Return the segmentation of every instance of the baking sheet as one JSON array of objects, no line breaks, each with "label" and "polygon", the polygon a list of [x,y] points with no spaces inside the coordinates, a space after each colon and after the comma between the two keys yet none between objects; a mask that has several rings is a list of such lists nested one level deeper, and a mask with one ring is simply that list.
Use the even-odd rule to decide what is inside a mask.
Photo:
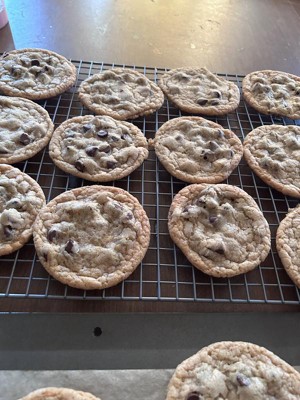
[{"label": "baking sheet", "polygon": [[0,371],[0,400],[16,400],[36,389],[49,386],[66,387],[89,392],[103,400],[135,400],[133,399],[161,400],[165,399],[166,390],[168,382],[174,370],[113,370],[109,371],[89,370],[78,370],[76,371]]}]

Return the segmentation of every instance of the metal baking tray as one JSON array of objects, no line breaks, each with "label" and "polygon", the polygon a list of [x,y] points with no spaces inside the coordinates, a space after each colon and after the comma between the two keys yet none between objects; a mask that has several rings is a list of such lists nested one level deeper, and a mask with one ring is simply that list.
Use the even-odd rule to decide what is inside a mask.
[{"label": "metal baking tray", "polygon": [[[289,208],[295,207],[300,200],[285,196],[269,187],[253,174],[243,159],[240,164],[225,182],[242,188],[256,200],[270,226],[272,238],[272,249],[267,258],[258,268],[245,274],[228,279],[217,279],[204,274],[192,266],[177,247],[173,243],[168,233],[167,224],[168,211],[174,195],[187,184],[171,176],[158,161],[154,151],[150,149],[150,155],[143,165],[129,176],[117,181],[106,183],[127,190],[139,200],[148,214],[151,225],[151,239],[149,249],[142,263],[128,279],[114,287],[99,291],[87,291],[70,288],[51,278],[38,261],[32,240],[16,253],[0,258],[0,297],[19,298],[39,298],[89,300],[156,300],[192,302],[300,304],[300,292],[287,275],[276,252],[275,237],[278,224],[285,216]],[[73,88],[59,96],[39,102],[49,113],[56,127],[68,118],[88,114],[88,110],[83,108],[77,97],[77,90],[82,80],[93,74],[103,70],[118,67],[134,68],[156,82],[167,69],[110,64],[98,62],[71,60],[77,68],[78,76],[76,84]],[[15,165],[38,182],[43,189],[48,201],[68,189],[93,184],[67,174],[55,167],[48,155],[48,147],[31,159]],[[262,115],[251,108],[241,99],[238,109],[227,115],[210,119],[233,131],[242,140],[253,129],[263,124],[297,124],[297,121]],[[185,115],[165,99],[163,107],[154,114],[131,121],[140,128],[147,138],[153,138],[157,129],[167,120]],[[242,75],[218,74],[241,87]]]}]

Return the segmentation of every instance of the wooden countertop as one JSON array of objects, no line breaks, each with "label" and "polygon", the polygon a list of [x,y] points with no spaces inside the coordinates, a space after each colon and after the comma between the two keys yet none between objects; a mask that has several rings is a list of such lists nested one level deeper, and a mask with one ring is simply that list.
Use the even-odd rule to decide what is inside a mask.
[{"label": "wooden countertop", "polygon": [[[91,0],[87,1],[77,0],[5,0],[10,24],[0,31],[0,53],[14,48],[37,47],[50,49],[75,60],[91,60],[142,66],[172,67],[189,66],[204,66],[219,73],[245,74],[254,70],[263,69],[281,70],[300,75],[300,4],[295,0],[255,0],[251,1],[229,0],[146,0]],[[258,304],[243,305],[197,303],[120,301],[86,301],[1,298],[0,311],[33,312],[120,312],[127,311],[132,312],[159,311],[163,312],[236,311],[299,311],[299,306],[290,306]]]}]

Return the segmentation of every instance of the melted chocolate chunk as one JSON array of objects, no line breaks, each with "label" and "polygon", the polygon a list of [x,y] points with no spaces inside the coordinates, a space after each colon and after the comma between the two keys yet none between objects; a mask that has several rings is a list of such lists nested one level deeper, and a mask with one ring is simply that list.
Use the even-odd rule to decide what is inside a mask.
[{"label": "melted chocolate chunk", "polygon": [[251,383],[250,379],[246,376],[242,374],[237,374],[237,378],[236,376],[237,381],[240,386],[249,386]]},{"label": "melted chocolate chunk", "polygon": [[35,59],[31,60],[31,66],[40,66],[40,63],[38,59]]},{"label": "melted chocolate chunk", "polygon": [[53,242],[53,240],[57,235],[57,230],[53,228],[52,228],[48,231],[47,238],[50,241],[48,242]]},{"label": "melted chocolate chunk", "polygon": [[99,130],[101,131],[97,132],[97,136],[100,138],[104,138],[108,136],[108,132],[105,130]]},{"label": "melted chocolate chunk", "polygon": [[12,231],[13,229],[11,225],[7,225],[3,227],[3,232],[5,236],[6,237],[8,238],[12,236]]},{"label": "melted chocolate chunk", "polygon": [[98,151],[98,147],[94,146],[90,146],[86,148],[85,151],[88,156],[93,157],[94,157],[97,151]]},{"label": "melted chocolate chunk", "polygon": [[65,246],[65,251],[70,254],[71,254],[73,250],[74,242],[71,238],[70,241],[69,239]]},{"label": "melted chocolate chunk", "polygon": [[209,218],[209,222],[212,224],[214,224],[217,220],[218,219],[217,216],[210,216]]},{"label": "melted chocolate chunk", "polygon": [[220,247],[215,250],[215,251],[217,254],[224,255],[225,253],[225,251],[223,247]]},{"label": "melted chocolate chunk", "polygon": [[199,400],[201,399],[200,394],[199,392],[193,392],[189,393],[186,399],[187,400]]},{"label": "melted chocolate chunk", "polygon": [[77,160],[75,163],[75,167],[78,171],[83,172],[85,169],[84,163],[80,160]]},{"label": "melted chocolate chunk", "polygon": [[205,106],[207,104],[208,100],[206,99],[201,98],[197,100],[197,103],[201,106]]},{"label": "melted chocolate chunk", "polygon": [[111,161],[107,161],[106,167],[109,169],[113,169],[117,166],[117,162]]},{"label": "melted chocolate chunk", "polygon": [[88,132],[91,128],[92,130],[92,124],[84,124],[83,127],[83,132],[85,133]]},{"label": "melted chocolate chunk", "polygon": [[19,139],[19,142],[24,145],[28,145],[31,141],[31,140],[28,134],[24,133],[22,133]]}]

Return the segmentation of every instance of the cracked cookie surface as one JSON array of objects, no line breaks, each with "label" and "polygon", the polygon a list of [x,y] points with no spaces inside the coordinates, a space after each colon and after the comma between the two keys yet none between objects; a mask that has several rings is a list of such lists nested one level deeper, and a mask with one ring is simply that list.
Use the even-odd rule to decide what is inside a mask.
[{"label": "cracked cookie surface", "polygon": [[115,285],[128,277],[136,268],[142,260],[148,248],[150,237],[150,226],[148,217],[137,199],[124,190],[114,187],[93,185],[71,190],[58,196],[51,201],[41,210],[33,228],[34,242],[41,263],[52,276],[61,282],[70,286],[82,289],[102,289]]},{"label": "cracked cookie surface", "polygon": [[221,77],[214,74],[205,68],[193,68],[183,68],[173,69],[169,71],[160,78],[159,86],[168,98],[181,110],[190,113],[209,115],[222,115],[230,112],[234,110],[239,106],[240,96],[239,88],[233,83]]},{"label": "cracked cookie surface", "polygon": [[166,400],[218,400],[222,399],[231,400],[298,400],[300,396],[300,376],[299,372],[266,348],[247,342],[224,342],[215,343],[203,348],[198,352],[178,365],[169,383]]},{"label": "cracked cookie surface", "polygon": [[106,116],[95,116],[90,115],[82,117],[76,117],[62,123],[55,131],[52,137],[49,147],[49,152],[50,156],[56,165],[64,171],[88,180],[102,182],[120,179],[128,175],[142,164],[142,163],[148,156],[148,147],[147,140],[139,129],[134,125],[127,122],[114,120],[113,118]]},{"label": "cracked cookie surface", "polygon": [[216,277],[229,277],[244,273],[257,267],[267,256],[271,247],[270,232],[268,224],[256,203],[246,192],[237,187],[224,184],[211,185],[207,184],[193,184],[182,189],[174,198],[169,211],[168,224],[171,237],[192,264],[206,274]]},{"label": "cracked cookie surface", "polygon": [[17,169],[9,165],[0,164],[0,256],[12,253],[22,247],[30,238],[32,234],[32,226],[39,211],[46,203],[44,194],[38,183],[26,174]]},{"label": "cracked cookie surface", "polygon": [[282,263],[287,273],[294,283],[300,288],[300,205],[294,209],[290,210],[286,216],[281,222],[278,228],[276,235],[276,247]]},{"label": "cracked cookie surface", "polygon": [[98,74],[93,75],[82,82],[79,89],[79,99],[87,108],[100,115],[107,115],[119,120],[124,120],[150,114],[154,112],[162,106],[164,99],[164,95],[158,86],[141,73],[135,70],[117,68],[104,71]]},{"label": "cracked cookie surface", "polygon": [[50,118],[48,113],[44,108],[29,100],[21,98],[16,98],[0,96],[0,163],[5,163],[10,164],[22,161],[28,159],[36,154],[47,145],[53,132],[54,126]]},{"label": "cracked cookie surface", "polygon": [[241,142],[238,138],[232,131],[225,129],[220,125],[200,117],[179,117],[164,123],[156,133],[153,143],[157,155],[160,161],[170,174],[184,181],[192,183],[217,183],[222,181],[228,177],[240,161],[243,153],[243,147]]},{"label": "cracked cookie surface", "polygon": [[61,55],[51,51],[43,49],[25,48],[26,49],[14,50],[8,53],[4,53],[0,59],[0,92],[6,95],[22,97],[34,100],[44,99],[52,97],[62,93],[74,85],[76,78],[76,69],[74,65]]},{"label": "cracked cookie surface", "polygon": [[249,104],[258,111],[264,114],[273,114],[288,117],[292,119],[296,119],[300,118],[300,77],[285,72],[269,70],[262,70],[253,72],[245,76],[242,83],[243,96],[247,102]]},{"label": "cracked cookie surface", "polygon": [[50,387],[38,389],[19,399],[20,400],[101,400],[90,393],[66,388]]},{"label": "cracked cookie surface", "polygon": [[249,133],[244,141],[244,157],[249,165],[264,182],[284,194],[300,198],[300,127],[293,125],[284,126],[278,125],[265,125],[255,129]]}]

